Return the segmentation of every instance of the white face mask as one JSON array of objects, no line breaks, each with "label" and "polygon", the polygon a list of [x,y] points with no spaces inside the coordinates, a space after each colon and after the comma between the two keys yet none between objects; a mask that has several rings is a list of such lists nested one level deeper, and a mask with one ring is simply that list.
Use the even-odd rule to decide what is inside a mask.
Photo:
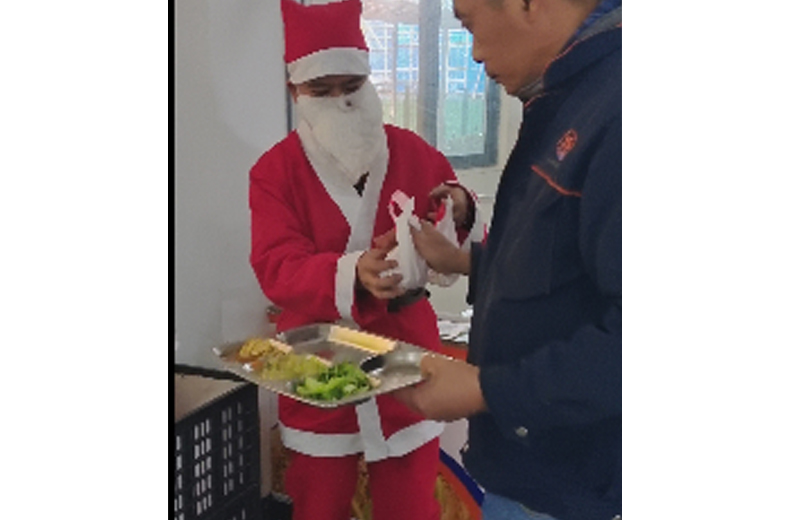
[{"label": "white face mask", "polygon": [[306,123],[322,150],[334,159],[342,172],[352,184],[357,182],[360,176],[368,172],[374,160],[386,142],[383,124],[381,102],[372,84],[368,80],[356,91],[347,95],[336,97],[312,97],[300,94],[296,101],[297,113]]}]

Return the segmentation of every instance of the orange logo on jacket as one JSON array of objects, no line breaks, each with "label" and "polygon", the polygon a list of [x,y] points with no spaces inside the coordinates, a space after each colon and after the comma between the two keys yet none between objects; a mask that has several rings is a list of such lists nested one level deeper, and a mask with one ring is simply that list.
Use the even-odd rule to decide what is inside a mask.
[{"label": "orange logo on jacket", "polygon": [[556,153],[558,160],[562,161],[565,157],[575,146],[578,140],[578,136],[575,130],[570,129],[563,135],[557,143],[556,148]]}]

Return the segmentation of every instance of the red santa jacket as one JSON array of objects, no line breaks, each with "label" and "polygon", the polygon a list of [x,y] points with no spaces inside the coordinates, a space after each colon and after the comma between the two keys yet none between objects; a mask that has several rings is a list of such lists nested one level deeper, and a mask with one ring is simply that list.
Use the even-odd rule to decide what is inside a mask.
[{"label": "red santa jacket", "polygon": [[[388,312],[386,302],[355,288],[356,261],[371,245],[373,239],[394,227],[387,206],[393,192],[398,189],[415,198],[415,213],[423,218],[427,215],[430,190],[442,182],[455,180],[454,172],[445,157],[411,131],[385,125],[388,145],[371,170],[362,196],[318,154],[312,153],[310,132],[294,131],[262,156],[250,171],[250,197],[252,245],[250,261],[264,294],[283,311],[278,319],[278,330],[285,330],[309,323],[351,320],[362,329],[434,350],[440,347],[436,315],[426,298],[395,312]],[[287,398],[280,398],[279,407],[282,437],[285,445],[300,452],[318,456],[336,456],[364,451],[369,461],[407,453],[436,437],[441,431],[441,424],[424,420],[387,395],[355,407],[345,407],[330,411],[308,406]]]}]

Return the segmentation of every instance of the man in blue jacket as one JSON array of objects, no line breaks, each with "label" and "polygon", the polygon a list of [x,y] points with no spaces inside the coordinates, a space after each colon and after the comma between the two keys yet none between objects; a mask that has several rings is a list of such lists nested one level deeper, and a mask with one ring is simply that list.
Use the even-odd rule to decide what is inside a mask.
[{"label": "man in blue jacket", "polygon": [[500,180],[488,239],[465,253],[453,247],[428,225],[413,234],[416,247],[435,271],[469,274],[469,298],[474,307],[467,363],[426,356],[421,367],[428,381],[400,393],[399,398],[431,419],[451,420],[469,416],[469,443],[463,455],[466,468],[485,490],[484,519],[609,520],[621,516],[621,352],[622,348],[621,315],[621,1],[613,0],[454,0],[455,15],[474,36],[473,57],[485,65],[487,74],[524,103],[520,134]]}]

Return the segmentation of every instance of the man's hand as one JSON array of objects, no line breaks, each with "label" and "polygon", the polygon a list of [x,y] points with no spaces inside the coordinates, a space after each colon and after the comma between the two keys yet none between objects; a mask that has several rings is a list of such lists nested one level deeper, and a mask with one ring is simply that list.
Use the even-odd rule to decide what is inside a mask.
[{"label": "man's hand", "polygon": [[396,391],[393,395],[410,408],[429,419],[445,421],[451,421],[485,411],[486,406],[479,383],[479,369],[475,366],[464,362],[426,354],[421,361],[421,370],[425,379],[422,383]]},{"label": "man's hand", "polygon": [[[456,226],[459,227],[465,223],[469,207],[468,193],[462,188],[457,186],[451,186],[443,183],[434,188],[430,193],[429,196],[433,203],[437,208],[448,195],[452,198],[453,204],[453,219]],[[437,211],[428,211],[428,219],[434,222],[437,222]]]},{"label": "man's hand", "polygon": [[429,266],[437,272],[445,274],[469,274],[470,268],[470,261],[469,254],[454,245],[435,228],[432,223],[422,220],[420,230],[410,227],[411,233],[416,250],[426,261]]},{"label": "man's hand", "polygon": [[357,262],[356,268],[357,280],[362,286],[377,298],[382,299],[391,299],[402,295],[404,291],[399,285],[402,279],[402,275],[396,274],[384,277],[379,276],[381,273],[390,269],[397,267],[397,261],[393,260],[387,260],[386,256],[389,250],[380,248],[374,248],[367,251],[361,255]]}]

